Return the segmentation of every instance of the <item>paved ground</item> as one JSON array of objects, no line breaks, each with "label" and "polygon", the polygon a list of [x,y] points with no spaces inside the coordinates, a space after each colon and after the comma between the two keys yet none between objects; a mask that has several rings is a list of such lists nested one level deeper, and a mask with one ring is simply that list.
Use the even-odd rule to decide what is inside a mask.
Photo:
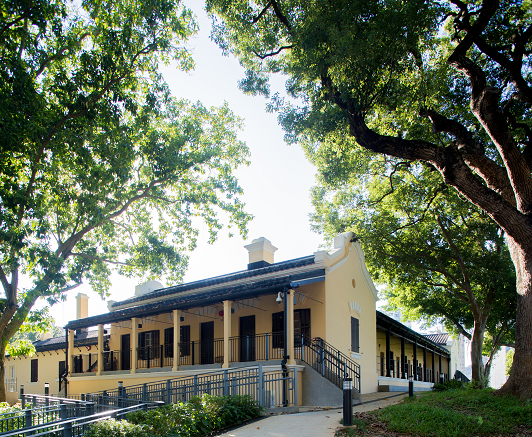
[{"label": "paved ground", "polygon": [[[329,437],[333,437],[342,415],[342,409],[330,408],[309,408],[308,411],[294,414],[281,414],[267,417],[242,426],[221,434],[220,437]],[[354,412],[360,412],[369,411],[384,407],[400,401],[407,394],[387,393],[374,393],[372,394],[362,395],[362,404],[354,406]]]}]

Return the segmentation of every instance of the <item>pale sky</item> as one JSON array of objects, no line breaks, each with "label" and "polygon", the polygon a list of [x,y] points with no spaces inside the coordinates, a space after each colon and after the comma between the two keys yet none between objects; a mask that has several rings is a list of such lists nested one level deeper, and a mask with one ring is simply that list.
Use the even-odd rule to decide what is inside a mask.
[{"label": "pale sky", "polygon": [[[175,96],[201,102],[206,106],[220,106],[226,101],[233,112],[244,119],[245,128],[239,135],[239,139],[246,142],[251,152],[251,166],[238,169],[237,176],[244,191],[242,199],[246,205],[246,211],[255,217],[248,227],[249,233],[246,241],[237,234],[229,239],[227,228],[221,231],[217,242],[212,245],[206,243],[208,237],[206,227],[199,238],[196,250],[190,254],[190,262],[184,281],[188,282],[247,269],[248,253],[243,246],[262,236],[270,240],[278,250],[275,254],[275,262],[310,255],[324,244],[322,237],[310,231],[309,218],[312,208],[310,201],[310,190],[315,181],[315,169],[306,159],[299,146],[288,146],[283,140],[283,131],[277,123],[276,115],[265,112],[266,100],[262,97],[245,96],[237,87],[237,81],[244,77],[244,71],[233,57],[223,57],[221,50],[209,38],[211,24],[203,9],[204,2],[200,0],[185,0],[184,3],[196,12],[200,28],[199,32],[188,44],[196,64],[195,70],[189,73],[180,72],[173,67],[165,68],[164,75]],[[79,292],[89,295],[89,317],[107,312],[107,306],[87,284],[71,292],[66,302],[54,306],[51,310],[58,327],[75,318],[75,295]],[[133,294],[138,281],[114,275],[112,279],[111,300],[122,300]],[[280,79],[271,90],[282,91],[283,85]]]}]

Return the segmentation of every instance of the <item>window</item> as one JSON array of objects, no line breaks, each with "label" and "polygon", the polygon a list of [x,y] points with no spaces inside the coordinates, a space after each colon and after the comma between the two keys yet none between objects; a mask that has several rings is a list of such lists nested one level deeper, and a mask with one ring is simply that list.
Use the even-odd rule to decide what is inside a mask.
[{"label": "window", "polygon": [[190,325],[185,325],[180,327],[180,355],[183,356],[190,356]]},{"label": "window", "polygon": [[38,359],[34,359],[32,360],[31,361],[31,382],[38,382]]},{"label": "window", "polygon": [[[310,339],[310,309],[298,309],[294,311],[294,328],[295,346],[300,345],[302,335]],[[284,312],[272,313],[272,332],[273,336],[272,343],[273,348],[284,348]]]},{"label": "window", "polygon": [[139,333],[138,336],[139,359],[144,360],[158,357],[157,353],[159,345],[159,330],[154,330],[152,331],[147,331]]},{"label": "window", "polygon": [[301,337],[309,339],[310,337],[310,309],[299,309],[294,311],[294,328],[295,344],[296,346],[301,345]]},{"label": "window", "polygon": [[359,353],[360,346],[359,341],[359,320],[355,318],[351,317],[351,351],[354,352]]},{"label": "window", "polygon": [[284,312],[278,312],[272,314],[272,348],[284,348]]},{"label": "window", "polygon": [[174,355],[173,350],[174,332],[174,328],[166,328],[164,331],[164,353],[165,357],[170,357],[171,359]]}]

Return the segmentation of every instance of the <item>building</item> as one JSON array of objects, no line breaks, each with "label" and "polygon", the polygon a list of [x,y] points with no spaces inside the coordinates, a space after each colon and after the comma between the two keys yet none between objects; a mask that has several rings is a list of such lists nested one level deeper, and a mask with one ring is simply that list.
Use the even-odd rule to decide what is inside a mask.
[{"label": "building", "polygon": [[[288,368],[297,370],[299,402],[306,405],[341,404],[341,380],[346,373],[353,377],[356,392],[367,393],[383,390],[406,390],[409,374],[417,381],[416,389],[428,389],[440,374],[449,377],[450,356],[447,350],[376,310],[377,292],[365,265],[363,251],[351,232],[335,237],[333,249],[286,261],[274,262],[275,247],[265,238],[260,238],[245,246],[249,253],[249,265],[243,271],[166,288],[153,281],[136,288],[134,296],[121,302],[110,302],[108,313],[86,318],[86,299],[78,294],[78,318],[66,324],[67,335],[57,350],[56,364],[45,364],[58,375],[57,388],[65,389],[59,383],[61,366],[66,366],[67,394],[87,393],[115,388],[119,380],[126,386],[189,375],[211,369],[231,369],[261,362],[273,369]],[[35,359],[7,359],[14,362],[18,384],[27,384],[32,374],[27,362]],[[31,378],[33,393],[43,393],[46,378],[54,378],[51,374],[41,375],[42,364],[38,362],[39,373]],[[317,374],[316,367],[326,362],[329,370]],[[49,358],[40,354],[36,360]]]}]

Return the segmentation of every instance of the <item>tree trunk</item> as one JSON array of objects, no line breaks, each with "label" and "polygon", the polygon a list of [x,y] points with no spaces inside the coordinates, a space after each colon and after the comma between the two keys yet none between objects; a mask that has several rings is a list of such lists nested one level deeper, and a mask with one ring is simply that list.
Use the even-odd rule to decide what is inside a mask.
[{"label": "tree trunk", "polygon": [[471,351],[472,373],[472,379],[479,382],[483,382],[484,369],[482,356],[483,344],[485,329],[483,324],[475,320],[474,328],[473,333],[471,339]]},{"label": "tree trunk", "polygon": [[527,399],[532,398],[532,243],[526,247],[515,242],[511,237],[507,237],[510,253],[516,269],[517,287],[517,311],[515,329],[515,351],[514,358],[509,378],[505,384],[496,392],[503,395],[509,394],[517,396],[523,399]]},{"label": "tree trunk", "polygon": [[0,346],[0,398],[0,402],[6,402],[6,396],[4,379],[5,377],[5,354],[6,346],[1,341]]}]

